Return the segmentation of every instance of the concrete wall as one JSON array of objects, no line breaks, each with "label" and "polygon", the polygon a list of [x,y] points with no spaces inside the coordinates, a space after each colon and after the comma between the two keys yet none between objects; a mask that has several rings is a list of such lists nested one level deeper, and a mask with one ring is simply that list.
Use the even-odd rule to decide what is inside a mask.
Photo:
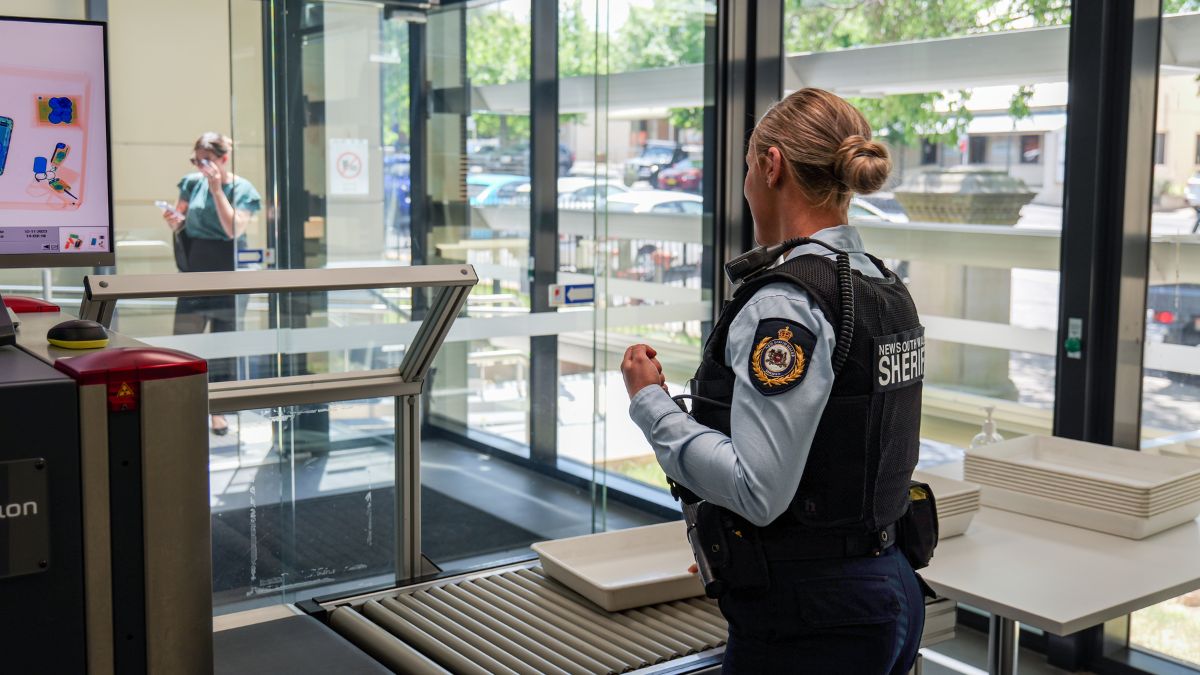
[{"label": "concrete wall", "polygon": [[36,3],[29,0],[0,0],[0,16],[34,17],[78,20],[86,18],[86,9],[84,0],[42,0]]},{"label": "concrete wall", "polygon": [[194,170],[187,161],[196,137],[209,130],[231,133],[229,1],[225,0],[109,0],[109,46],[114,213],[118,246],[118,267],[122,273],[174,272],[168,229],[153,202],[157,200],[176,201],[178,179]]}]

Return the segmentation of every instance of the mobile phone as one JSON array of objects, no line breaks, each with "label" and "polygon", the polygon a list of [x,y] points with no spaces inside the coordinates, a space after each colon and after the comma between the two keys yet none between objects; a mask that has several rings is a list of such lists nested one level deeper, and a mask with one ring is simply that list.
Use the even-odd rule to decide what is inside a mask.
[{"label": "mobile phone", "polygon": [[13,122],[12,118],[0,116],[0,175],[3,175],[10,146],[13,127]]},{"label": "mobile phone", "polygon": [[162,200],[156,200],[153,204],[165,212],[166,212],[176,216],[181,215],[169,202]]},{"label": "mobile phone", "polygon": [[68,145],[60,142],[56,144],[55,148],[52,154],[49,162],[51,166],[57,169],[66,158],[70,149]]}]

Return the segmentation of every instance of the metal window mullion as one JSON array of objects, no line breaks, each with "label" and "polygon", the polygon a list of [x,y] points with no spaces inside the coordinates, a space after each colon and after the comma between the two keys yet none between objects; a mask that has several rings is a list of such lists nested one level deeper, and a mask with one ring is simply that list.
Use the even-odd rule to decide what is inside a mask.
[{"label": "metal window mullion", "polygon": [[[1059,315],[1054,411],[1054,435],[1132,449],[1139,448],[1144,322],[1149,260],[1151,196],[1161,23],[1160,0],[1089,0],[1072,2],[1068,74],[1069,86],[1064,213],[1061,244]],[[1051,665],[1094,669],[1128,638],[1128,619],[1124,617],[1067,637],[1047,635]],[[1083,326],[1081,358],[1070,358],[1064,346],[1073,321]]]},{"label": "metal window mullion", "polygon": [[[558,2],[536,2],[531,4],[531,36],[530,111],[531,144],[530,157],[531,197],[530,223],[531,313],[555,312],[549,305],[549,287],[556,282],[559,266],[557,192],[559,87],[558,76]],[[553,464],[557,459],[558,349],[557,335],[530,337],[529,440],[531,458],[539,463]]]},{"label": "metal window mullion", "polygon": [[732,290],[721,271],[725,262],[753,246],[753,221],[742,191],[745,174],[744,156],[749,135],[757,119],[782,96],[783,76],[783,0],[723,0],[717,3],[716,48],[713,84],[715,88],[715,136],[711,142],[706,142],[706,166],[716,166],[717,172],[711,203],[715,217],[714,247],[720,257],[713,269],[714,317],[719,314],[723,300],[731,296]]},{"label": "metal window mullion", "polygon": [[[1146,283],[1149,263],[1150,205],[1160,23],[1158,0],[1106,0],[1075,3],[1072,9],[1066,167],[1061,258],[1060,308],[1054,427],[1055,435],[1134,449],[1138,447]],[[1083,358],[1069,358],[1063,346],[1071,318],[1083,322]]]}]

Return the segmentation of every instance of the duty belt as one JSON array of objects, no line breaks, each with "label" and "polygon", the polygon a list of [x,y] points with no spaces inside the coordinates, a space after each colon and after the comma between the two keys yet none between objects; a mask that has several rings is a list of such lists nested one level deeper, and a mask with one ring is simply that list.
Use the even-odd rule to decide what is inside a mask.
[{"label": "duty belt", "polygon": [[872,533],[856,535],[841,535],[829,536],[815,535],[808,531],[798,531],[790,537],[786,530],[763,535],[761,540],[765,557],[770,561],[787,561],[862,557],[879,555],[896,543],[896,525],[893,523],[882,530]]}]

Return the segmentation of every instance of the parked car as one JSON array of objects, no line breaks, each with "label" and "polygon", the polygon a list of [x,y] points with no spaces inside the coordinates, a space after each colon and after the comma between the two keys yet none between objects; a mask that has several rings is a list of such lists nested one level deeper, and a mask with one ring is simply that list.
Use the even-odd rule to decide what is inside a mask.
[{"label": "parked car", "polygon": [[658,175],[661,169],[672,166],[687,157],[687,153],[683,149],[681,145],[672,141],[652,140],[645,144],[640,155],[626,161],[624,179],[625,185],[630,186],[639,181],[648,181],[652,186],[657,185]]},{"label": "parked car", "polygon": [[849,206],[849,219],[853,222],[859,220],[870,220],[890,222],[908,222],[908,218],[904,214],[896,213],[891,213],[883,210],[871,203],[858,197],[853,197]]},{"label": "parked car", "polygon": [[1185,191],[1185,197],[1189,206],[1196,210],[1197,214],[1197,218],[1192,231],[1194,233],[1200,233],[1200,171],[1187,180]]},{"label": "parked car", "polygon": [[611,213],[655,213],[697,215],[703,214],[703,199],[698,195],[673,191],[655,190],[635,190],[617,194],[611,194],[608,199],[607,210]]},{"label": "parked car", "polygon": [[[507,173],[517,175],[528,175],[530,168],[530,147],[527,142],[503,147],[496,145],[482,145],[473,151],[469,150],[468,162],[474,172]],[[575,162],[575,153],[564,144],[559,143],[557,155],[557,176],[567,176]]]},{"label": "parked car", "polygon": [[406,231],[411,221],[411,194],[410,155],[406,153],[385,154],[383,162],[384,166],[383,174],[386,223],[398,232]]},{"label": "parked car", "polygon": [[470,205],[477,207],[488,206],[529,204],[528,190],[521,190],[521,186],[528,186],[530,181],[529,177],[516,175],[481,173],[468,173],[466,179],[467,193]]},{"label": "parked car", "polygon": [[657,188],[665,190],[675,190],[696,193],[701,193],[703,175],[702,160],[698,158],[686,157],[672,166],[660,169],[657,178]]},{"label": "parked car", "polygon": [[[1149,340],[1200,348],[1200,284],[1183,283],[1155,285],[1149,287],[1147,297],[1147,335]],[[1200,384],[1200,375],[1168,372],[1167,376],[1173,380],[1187,384]]]},{"label": "parked car", "polygon": [[598,207],[603,209],[609,197],[627,192],[627,188],[618,181],[609,180],[604,178],[586,177],[562,177],[558,179],[558,202],[559,208],[568,209],[591,210]]}]

